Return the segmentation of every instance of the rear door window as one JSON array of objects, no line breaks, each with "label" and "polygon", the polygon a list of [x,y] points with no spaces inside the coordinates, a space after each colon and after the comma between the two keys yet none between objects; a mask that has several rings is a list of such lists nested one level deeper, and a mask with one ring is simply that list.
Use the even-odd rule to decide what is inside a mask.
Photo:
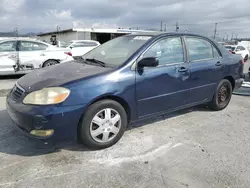
[{"label": "rear door window", "polygon": [[213,57],[216,58],[220,58],[221,57],[221,53],[216,49],[218,48],[216,48],[213,46],[212,45],[213,51]]},{"label": "rear door window", "polygon": [[49,46],[42,43],[37,42],[25,41],[20,41],[18,48],[19,48],[19,51],[39,51],[46,50],[48,47]]},{"label": "rear door window", "polygon": [[190,37],[186,37],[187,51],[189,56],[189,60],[191,61],[195,61],[207,59],[210,59],[214,57],[213,52],[212,44],[206,40],[201,38]]}]

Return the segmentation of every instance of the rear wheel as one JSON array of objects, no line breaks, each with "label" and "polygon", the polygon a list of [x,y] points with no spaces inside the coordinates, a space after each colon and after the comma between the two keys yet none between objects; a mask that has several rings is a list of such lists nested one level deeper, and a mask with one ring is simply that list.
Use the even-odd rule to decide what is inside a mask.
[{"label": "rear wheel", "polygon": [[212,100],[209,105],[210,108],[214,110],[222,110],[227,107],[231,99],[232,93],[232,86],[229,80],[225,79],[223,79],[219,84],[215,92]]},{"label": "rear wheel", "polygon": [[50,60],[46,61],[43,65],[43,67],[46,67],[54,65],[58,63],[57,61],[53,60]]},{"label": "rear wheel", "polygon": [[101,149],[109,147],[115,144],[122,136],[126,128],[127,124],[127,115],[124,109],[120,104],[115,101],[111,100],[101,100],[91,105],[87,110],[82,120],[79,125],[79,131],[78,133],[80,141],[87,147],[91,149]]}]

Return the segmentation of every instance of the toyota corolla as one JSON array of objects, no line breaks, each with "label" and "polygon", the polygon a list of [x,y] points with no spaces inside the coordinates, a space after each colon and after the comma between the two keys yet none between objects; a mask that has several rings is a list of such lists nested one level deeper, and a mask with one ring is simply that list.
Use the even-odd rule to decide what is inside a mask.
[{"label": "toyota corolla", "polygon": [[122,136],[128,125],[132,122],[153,116],[174,111],[193,106],[206,103],[212,110],[222,110],[229,104],[233,89],[238,88],[243,80],[243,66],[244,62],[240,56],[231,54],[222,46],[212,40],[202,36],[184,33],[154,33],[150,33],[127,35],[111,40],[84,55],[81,62],[72,61],[72,62],[37,70],[19,79],[14,87],[7,97],[7,110],[10,117],[23,132],[32,137],[43,140],[60,141],[67,139],[77,139],[89,148],[98,149],[109,147],[117,142]]}]

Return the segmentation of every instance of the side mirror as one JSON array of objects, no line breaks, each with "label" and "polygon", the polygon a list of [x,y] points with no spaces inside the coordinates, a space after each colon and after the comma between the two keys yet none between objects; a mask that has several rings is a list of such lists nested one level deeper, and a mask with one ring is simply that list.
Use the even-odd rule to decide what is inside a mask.
[{"label": "side mirror", "polygon": [[141,59],[138,63],[138,67],[142,67],[140,68],[145,67],[155,67],[159,65],[159,62],[157,58],[153,57],[148,57]]}]

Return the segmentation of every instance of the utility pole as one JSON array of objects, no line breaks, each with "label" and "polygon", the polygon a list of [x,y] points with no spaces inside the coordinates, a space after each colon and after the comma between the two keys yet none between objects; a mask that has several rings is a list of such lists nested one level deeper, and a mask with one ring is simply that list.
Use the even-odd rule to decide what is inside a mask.
[{"label": "utility pole", "polygon": [[176,23],[176,32],[178,32],[179,28],[178,24],[178,20]]},{"label": "utility pole", "polygon": [[216,38],[217,28],[217,24],[219,23],[215,23],[214,38],[215,39]]},{"label": "utility pole", "polygon": [[163,29],[163,22],[161,20],[161,27],[160,31],[164,30]]},{"label": "utility pole", "polygon": [[165,28],[164,30],[166,33],[167,29],[167,24],[165,24]]}]

